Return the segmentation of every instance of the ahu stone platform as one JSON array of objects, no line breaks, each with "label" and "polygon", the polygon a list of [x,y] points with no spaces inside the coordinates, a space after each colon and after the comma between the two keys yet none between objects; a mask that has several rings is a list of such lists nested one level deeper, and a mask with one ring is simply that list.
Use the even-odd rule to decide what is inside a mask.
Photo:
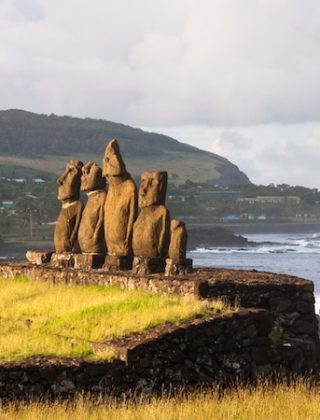
[{"label": "ahu stone platform", "polygon": [[[110,387],[119,391],[129,388],[134,391],[141,388],[159,390],[163,386],[198,385],[224,381],[228,378],[252,378],[260,374],[274,374],[279,371],[287,374],[313,372],[319,372],[320,346],[317,319],[314,308],[313,282],[293,276],[253,271],[222,269],[195,269],[193,273],[168,277],[161,274],[138,276],[129,272],[108,273],[101,269],[82,270],[73,268],[54,268],[48,264],[36,265],[23,261],[0,263],[0,277],[11,278],[22,275],[31,279],[55,283],[87,285],[93,284],[118,286],[125,289],[140,289],[148,292],[190,296],[200,299],[222,299],[234,305],[235,309],[232,314],[211,318],[194,319],[179,326],[166,326],[138,335],[126,337],[110,344],[116,349],[116,359],[111,362],[90,362],[47,359],[36,359],[18,363],[0,365],[0,380],[7,384],[0,392],[5,397],[11,388],[13,394],[18,393],[21,376],[25,379],[23,387],[26,394],[34,392],[67,393],[86,390],[110,392]],[[34,377],[40,379],[40,386],[35,390]],[[51,373],[47,379],[48,368]]]}]

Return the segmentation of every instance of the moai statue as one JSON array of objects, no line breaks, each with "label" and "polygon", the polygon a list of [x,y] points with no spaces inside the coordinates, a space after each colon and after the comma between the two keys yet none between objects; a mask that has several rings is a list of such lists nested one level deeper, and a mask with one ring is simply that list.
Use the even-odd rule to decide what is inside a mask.
[{"label": "moai statue", "polygon": [[105,203],[104,225],[105,231],[105,237],[108,253],[105,262],[104,268],[108,271],[113,271],[131,269],[132,265],[132,235],[133,225],[137,216],[137,189],[135,184],[130,175],[127,171],[120,152],[119,145],[116,139],[112,139],[108,144],[106,148],[103,160],[103,176],[105,176],[109,185],[107,196]]},{"label": "moai statue", "polygon": [[95,162],[88,162],[82,167],[81,190],[87,192],[88,200],[83,212],[79,228],[78,237],[80,249],[82,254],[75,255],[75,268],[100,268],[104,263],[106,252],[106,248],[104,234],[104,206],[106,197],[105,186],[106,182],[102,175],[102,170]]},{"label": "moai statue", "polygon": [[159,272],[163,272],[165,268],[165,260],[167,256],[170,238],[170,216],[168,211],[165,206],[165,201],[167,182],[167,172],[146,172],[141,175],[141,182],[139,192],[139,206],[141,210],[133,229],[133,249],[134,255],[133,268],[133,272],[137,274],[146,274]]},{"label": "moai statue", "polygon": [[171,220],[171,232],[170,237],[169,256],[166,260],[166,266],[165,275],[187,274],[192,272],[192,259],[186,259],[187,239],[187,231],[184,222],[176,219]]},{"label": "moai statue", "polygon": [[78,245],[78,230],[84,205],[80,199],[81,171],[83,165],[81,161],[70,160],[67,164],[64,173],[59,177],[57,181],[59,185],[57,198],[62,202],[62,208],[58,217],[54,233],[54,238],[55,254],[53,254],[51,261],[53,265],[64,266],[73,266],[73,254],[62,255],[60,254],[74,252]]}]

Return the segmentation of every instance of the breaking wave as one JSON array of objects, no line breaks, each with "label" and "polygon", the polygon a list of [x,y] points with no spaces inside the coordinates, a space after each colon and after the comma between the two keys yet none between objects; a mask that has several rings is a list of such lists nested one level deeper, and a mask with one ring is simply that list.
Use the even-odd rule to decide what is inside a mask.
[{"label": "breaking wave", "polygon": [[[214,253],[212,254],[221,253],[228,254],[245,253],[254,254],[283,253],[320,253],[320,233],[314,233],[316,234],[290,236],[281,234],[277,235],[276,234],[262,235],[245,235],[251,241],[256,243],[247,247],[216,247],[202,248],[200,247],[190,252],[190,254],[197,253]],[[261,239],[261,241],[257,241],[257,239]]]}]

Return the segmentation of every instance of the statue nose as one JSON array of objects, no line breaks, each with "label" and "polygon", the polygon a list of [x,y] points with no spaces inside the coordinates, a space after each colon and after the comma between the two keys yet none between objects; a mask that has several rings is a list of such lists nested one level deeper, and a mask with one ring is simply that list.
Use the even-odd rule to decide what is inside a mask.
[{"label": "statue nose", "polygon": [[65,171],[61,176],[57,178],[57,183],[60,185],[62,185],[68,173],[68,171]]}]

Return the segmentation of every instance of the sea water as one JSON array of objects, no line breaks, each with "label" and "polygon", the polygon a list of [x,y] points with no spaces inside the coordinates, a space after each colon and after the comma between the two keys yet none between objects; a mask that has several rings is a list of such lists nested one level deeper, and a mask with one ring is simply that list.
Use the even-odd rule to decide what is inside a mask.
[{"label": "sea water", "polygon": [[320,233],[312,234],[249,234],[243,235],[250,241],[254,241],[256,245],[243,248],[233,247],[224,247],[198,248],[188,253],[188,257],[193,258],[194,267],[208,267],[256,270],[278,273],[288,274],[311,280],[313,281],[315,286],[316,312],[320,313]]}]

